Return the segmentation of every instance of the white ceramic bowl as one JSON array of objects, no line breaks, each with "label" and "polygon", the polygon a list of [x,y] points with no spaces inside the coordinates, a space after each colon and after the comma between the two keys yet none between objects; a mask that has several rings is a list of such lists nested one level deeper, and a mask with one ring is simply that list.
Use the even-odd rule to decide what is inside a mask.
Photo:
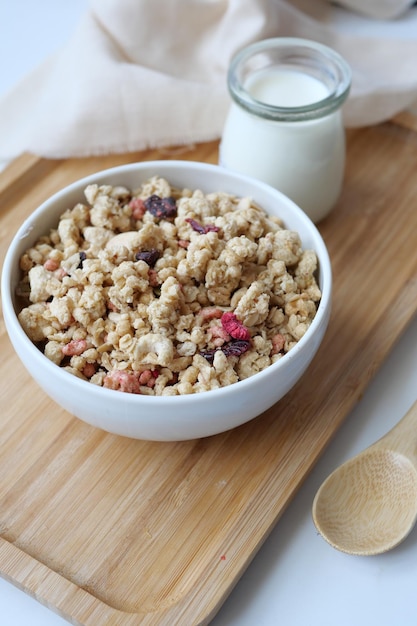
[{"label": "white ceramic bowl", "polygon": [[[99,172],[73,183],[44,202],[23,224],[15,236],[8,250],[3,267],[1,285],[3,313],[8,334],[16,352],[31,375],[45,392],[57,403],[73,415],[90,424],[110,432],[133,438],[164,441],[184,440],[203,437],[229,430],[256,417],[283,397],[301,377],[313,358],[324,336],[330,315],[332,283],[331,266],[327,250],[319,232],[310,220],[293,202],[270,186],[244,176],[232,173],[218,166],[195,162],[169,161],[155,161],[130,164]],[[26,335],[19,323],[15,310],[14,295],[19,278],[19,259],[22,253],[58,222],[59,215],[66,209],[83,200],[83,191],[89,183],[120,185],[135,189],[144,180],[156,174],[164,177],[177,187],[199,188],[205,192],[225,191],[241,196],[250,196],[269,213],[281,216],[286,227],[299,232],[304,248],[315,249],[319,262],[319,284],[322,291],[322,298],[316,315],[308,331],[292,350],[276,363],[247,379],[220,389],[190,395],[158,397],[125,393],[100,387],[76,377],[48,360]]]}]

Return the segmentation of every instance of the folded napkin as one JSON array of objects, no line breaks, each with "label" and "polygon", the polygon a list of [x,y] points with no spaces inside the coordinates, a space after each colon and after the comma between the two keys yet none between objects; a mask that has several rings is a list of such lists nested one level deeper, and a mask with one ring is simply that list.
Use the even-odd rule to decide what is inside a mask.
[{"label": "folded napkin", "polygon": [[396,18],[404,14],[415,2],[414,0],[337,0],[337,4],[358,12],[364,15],[378,19],[389,19]]},{"label": "folded napkin", "polygon": [[354,5],[378,5],[377,0],[340,0],[339,5],[351,3],[352,7],[337,6],[325,0],[168,0],[90,0],[89,8],[67,44],[26,77],[0,101],[0,159],[10,159],[25,151],[52,158],[134,151],[146,148],[211,140],[220,136],[230,102],[226,82],[227,69],[233,55],[245,45],[261,39],[277,36],[296,36],[321,41],[339,51],[351,65],[353,72],[352,92],[344,110],[346,126],[378,123],[405,108],[417,99],[417,10],[404,0],[383,0],[401,7],[400,16],[388,23],[358,15]]}]

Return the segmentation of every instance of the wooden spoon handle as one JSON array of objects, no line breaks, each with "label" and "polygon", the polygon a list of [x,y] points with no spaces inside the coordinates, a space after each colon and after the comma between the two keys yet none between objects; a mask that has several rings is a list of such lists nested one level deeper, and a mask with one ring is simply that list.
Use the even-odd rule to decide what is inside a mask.
[{"label": "wooden spoon handle", "polygon": [[417,400],[402,419],[387,433],[383,437],[373,444],[372,448],[389,449],[398,451],[411,460],[417,469]]}]

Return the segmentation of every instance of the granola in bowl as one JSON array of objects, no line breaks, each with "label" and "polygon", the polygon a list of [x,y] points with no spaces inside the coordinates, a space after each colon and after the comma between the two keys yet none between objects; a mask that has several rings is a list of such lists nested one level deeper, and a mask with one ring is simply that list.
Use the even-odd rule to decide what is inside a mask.
[{"label": "granola in bowl", "polygon": [[279,360],[304,336],[316,314],[322,294],[316,279],[317,257],[313,250],[303,249],[298,232],[286,229],[277,217],[269,215],[250,198],[214,191],[210,193],[173,187],[165,177],[152,176],[135,191],[123,186],[89,184],[85,190],[85,202],[78,203],[61,215],[58,225],[26,251],[20,258],[21,279],[18,288],[19,297],[24,299],[18,318],[26,334],[52,362],[79,377],[99,386],[136,394],[165,396],[190,394],[220,388],[250,377]]}]

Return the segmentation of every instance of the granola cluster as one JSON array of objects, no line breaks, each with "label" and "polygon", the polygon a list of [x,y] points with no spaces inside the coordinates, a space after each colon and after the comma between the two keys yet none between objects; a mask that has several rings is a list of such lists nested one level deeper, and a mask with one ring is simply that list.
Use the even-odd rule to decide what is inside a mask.
[{"label": "granola cluster", "polygon": [[279,359],[294,346],[305,333],[314,318],[321,295],[316,279],[317,259],[314,250],[303,250],[298,233],[284,228],[278,218],[268,215],[250,199],[221,192],[205,194],[199,190],[177,189],[162,177],[154,176],[134,191],[121,186],[89,185],[85,191],[86,202],[76,204],[61,215],[58,225],[23,254],[19,263],[23,274],[17,293],[24,300],[18,318],[28,336],[50,360],[73,374],[100,386],[132,393],[155,395],[188,394],[210,390],[231,384],[257,373]]}]

